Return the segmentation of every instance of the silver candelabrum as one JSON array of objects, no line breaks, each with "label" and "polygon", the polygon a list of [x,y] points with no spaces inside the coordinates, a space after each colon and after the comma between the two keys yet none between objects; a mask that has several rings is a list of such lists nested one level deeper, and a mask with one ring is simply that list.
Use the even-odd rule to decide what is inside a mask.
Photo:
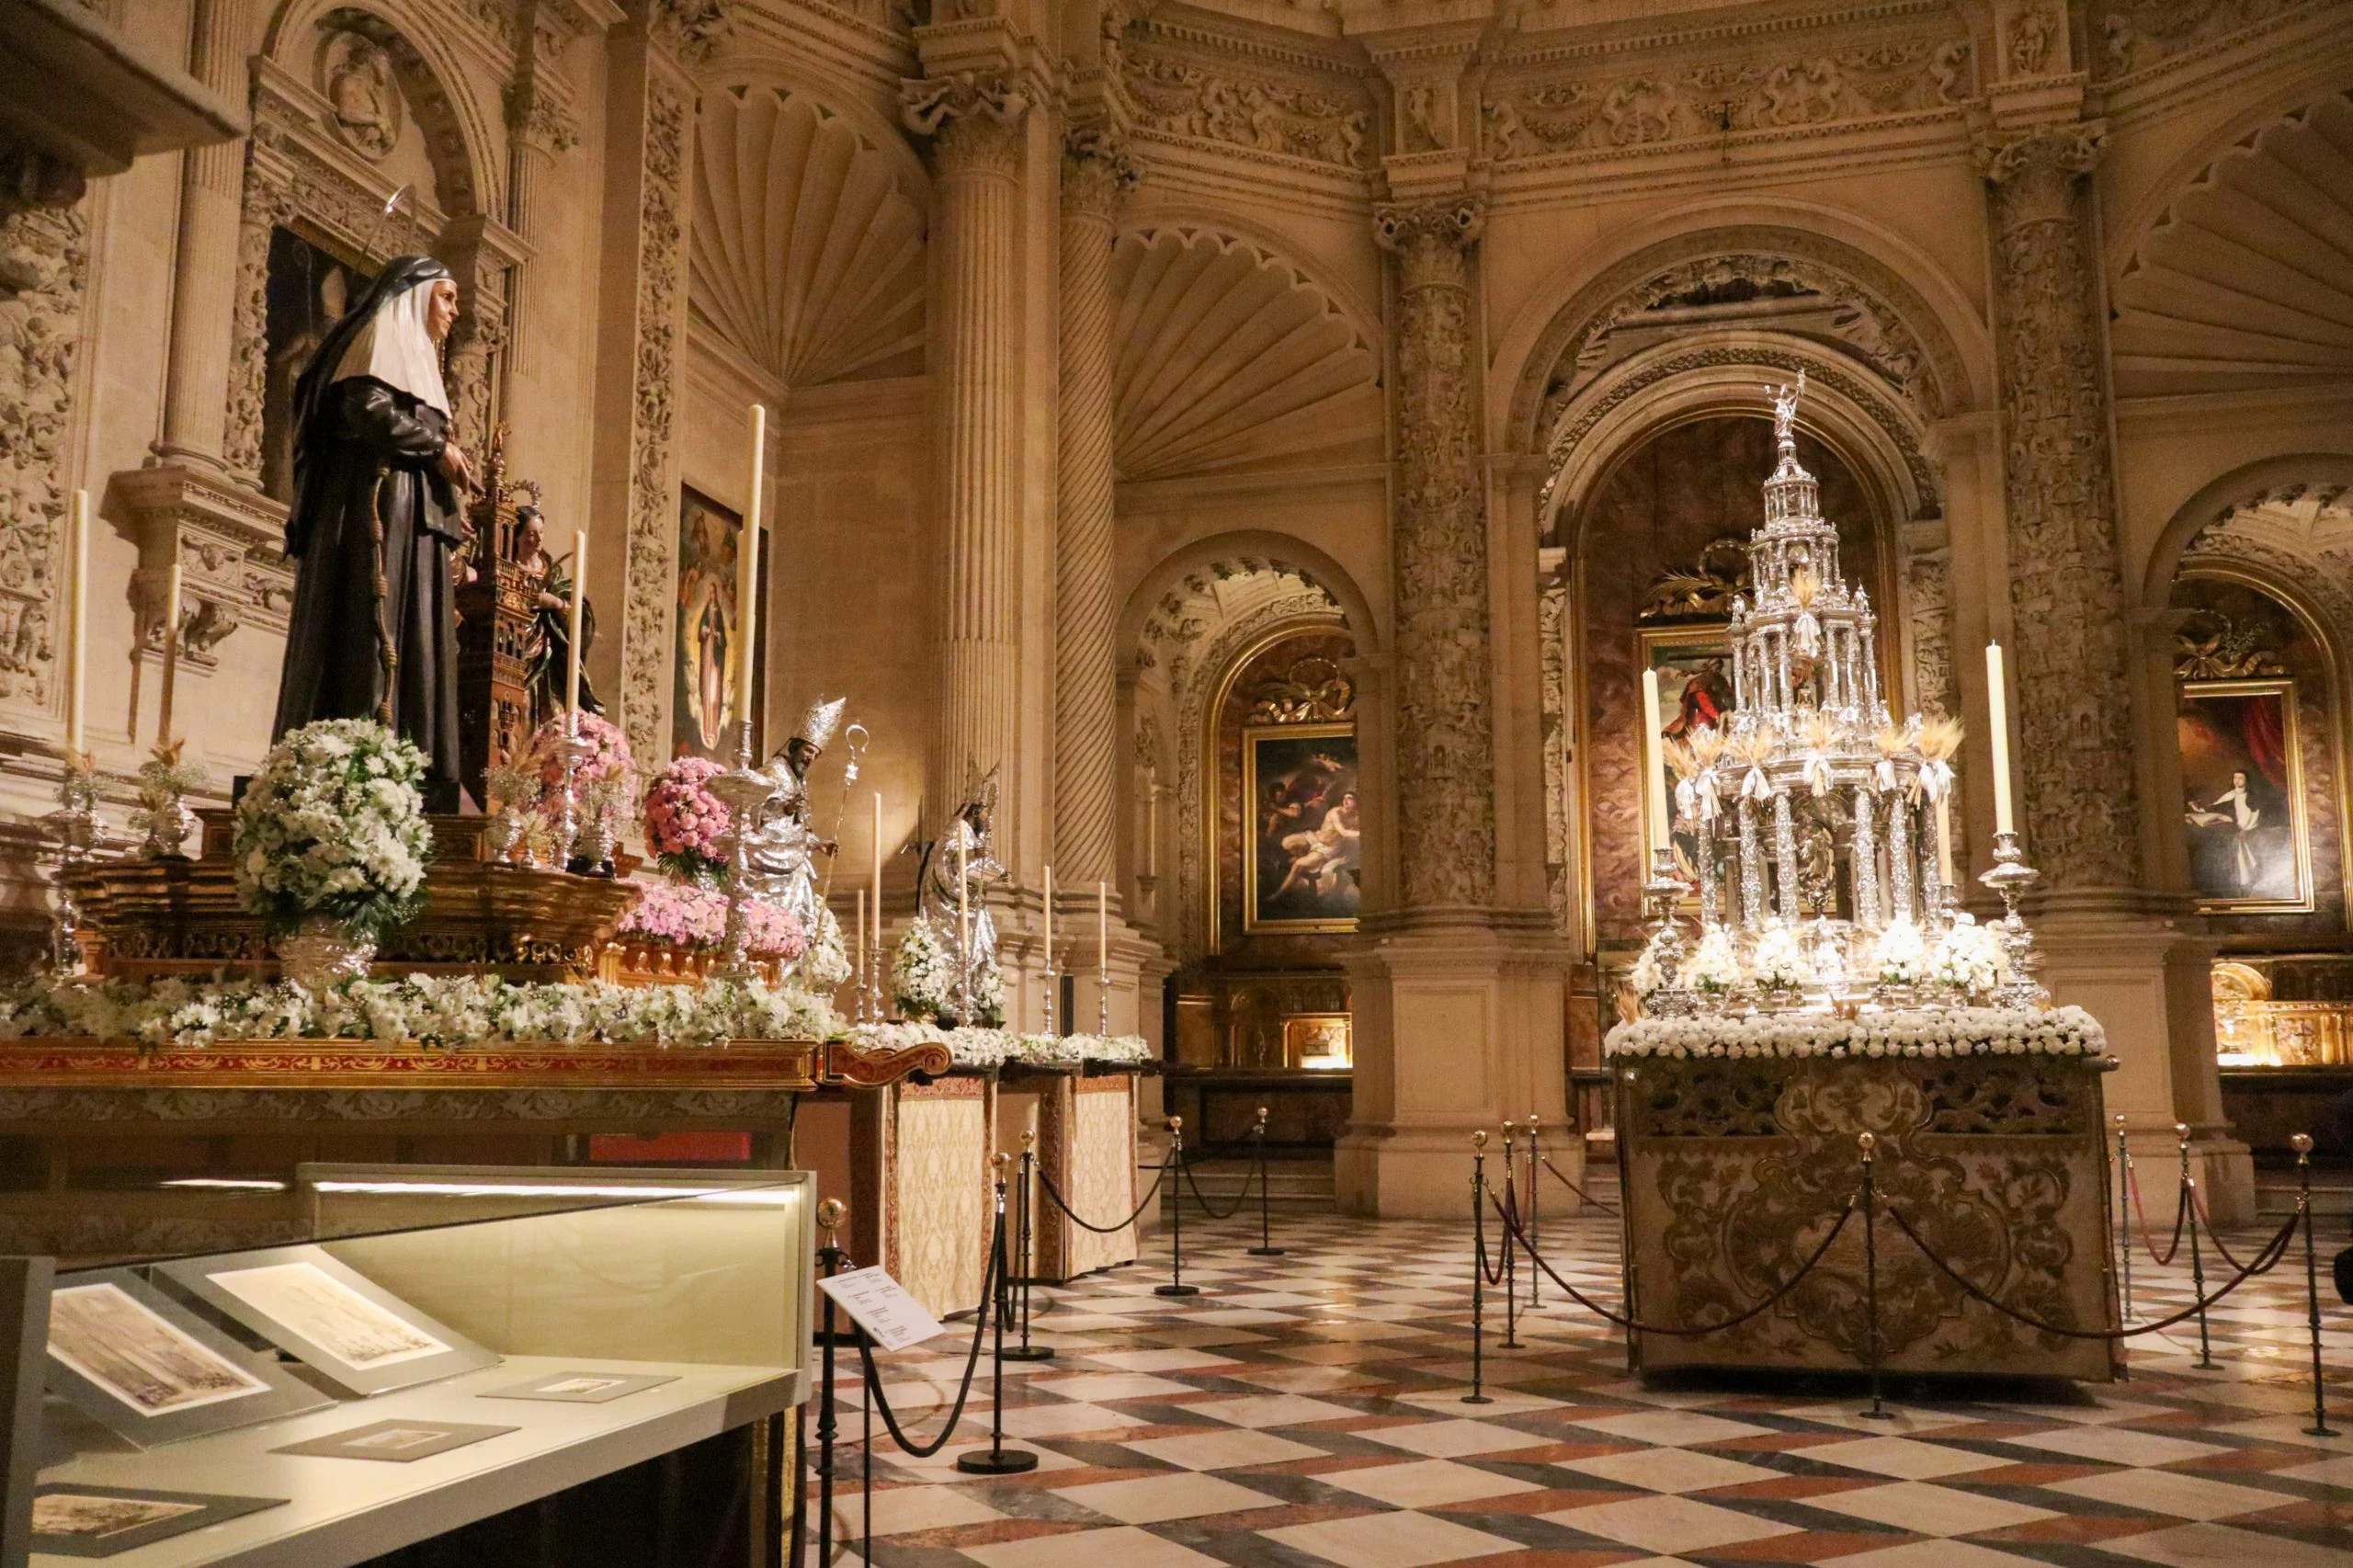
[{"label": "silver candelabrum", "polygon": [[58,792],[59,808],[43,819],[55,836],[57,906],[52,920],[51,960],[59,974],[78,973],[84,960],[78,937],[83,917],[71,879],[73,873],[94,859],[102,827],[97,813],[100,786],[87,754],[69,754]]},{"label": "silver candelabrum", "polygon": [[1686,1017],[1695,1010],[1696,997],[1679,983],[1686,950],[1677,910],[1693,885],[1679,875],[1672,845],[1662,845],[1654,850],[1652,877],[1643,887],[1655,920],[1647,949],[1663,977],[1663,984],[1645,1000],[1646,1010],[1658,1017]]},{"label": "silver candelabrum", "polygon": [[2014,832],[1996,832],[1994,848],[1995,865],[1978,878],[2003,900],[2006,914],[1995,926],[2006,956],[2006,978],[1994,994],[1997,1006],[2021,1009],[2040,1007],[2049,1003],[2049,994],[2035,976],[2041,960],[2033,949],[2032,936],[2018,909],[2023,896],[2040,879],[2040,871],[2025,863],[2018,835]]},{"label": "silver candelabrum", "polygon": [[1043,1033],[1050,1038],[1056,1036],[1056,1012],[1059,990],[1059,973],[1056,968],[1052,943],[1050,937],[1045,943]]},{"label": "silver candelabrum", "polygon": [[716,974],[725,980],[747,982],[759,977],[759,971],[749,952],[748,915],[745,906],[748,893],[750,842],[756,828],[756,812],[773,792],[773,782],[753,767],[753,723],[748,716],[739,722],[735,766],[710,780],[710,789],[730,811],[731,846],[728,882],[728,900],[722,960]]},{"label": "silver candelabrum", "polygon": [[556,745],[562,770],[557,818],[554,827],[553,857],[558,869],[569,869],[582,826],[578,768],[594,752],[594,744],[581,736],[578,726],[579,710],[566,710],[563,732]]}]

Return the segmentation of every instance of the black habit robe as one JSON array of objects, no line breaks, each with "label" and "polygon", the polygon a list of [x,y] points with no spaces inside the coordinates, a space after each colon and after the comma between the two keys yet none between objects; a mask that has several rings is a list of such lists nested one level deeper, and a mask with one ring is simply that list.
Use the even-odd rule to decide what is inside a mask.
[{"label": "black habit robe", "polygon": [[299,562],[273,737],[316,720],[376,718],[418,746],[428,758],[427,779],[454,787],[460,775],[453,551],[467,537],[459,497],[437,466],[449,433],[449,415],[427,402],[367,375],[333,379],[347,347],[369,317],[407,288],[448,275],[438,261],[419,256],[394,259],[364,299],[329,335],[297,388],[296,497],[287,523],[287,554]]}]

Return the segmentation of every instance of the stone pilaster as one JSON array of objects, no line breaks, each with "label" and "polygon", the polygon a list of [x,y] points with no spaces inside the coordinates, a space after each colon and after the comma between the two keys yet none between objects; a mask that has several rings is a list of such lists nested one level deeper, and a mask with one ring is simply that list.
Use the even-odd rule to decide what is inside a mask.
[{"label": "stone pilaster", "polygon": [[[232,349],[232,324],[236,304],[244,147],[241,142],[223,142],[191,149],[183,154],[178,233],[175,257],[165,392],[160,437],[153,449],[159,459],[214,472],[223,472]],[[192,20],[189,67],[196,79],[225,99],[243,105],[248,96],[244,46],[249,23],[244,0],[198,0]]]},{"label": "stone pilaster", "polygon": [[2096,320],[2095,256],[2080,185],[2102,149],[2097,127],[2070,122],[1982,147],[1995,238],[1998,325],[2017,712],[2032,757],[2018,779],[2027,851],[2053,892],[2137,888],[2142,881],[2137,797],[2132,768],[2132,706],[2106,398]]},{"label": "stone pilaster", "polygon": [[591,670],[601,689],[619,691],[619,720],[636,756],[652,759],[668,756],[679,471],[676,403],[686,329],[688,176],[695,129],[696,88],[681,57],[706,37],[710,17],[698,8],[654,0],[632,8],[608,53],[605,253],[601,282],[597,389],[588,597],[622,607],[618,670]]},{"label": "stone pilaster", "polygon": [[964,71],[904,84],[904,116],[908,128],[935,137],[934,287],[930,336],[936,435],[935,496],[941,525],[940,591],[935,630],[940,730],[930,756],[926,786],[935,818],[960,798],[970,769],[1015,765],[1019,684],[1021,398],[1017,372],[1022,320],[1020,181],[1028,96],[1010,74]]},{"label": "stone pilaster", "polygon": [[1397,469],[1393,523],[1396,620],[1395,731],[1400,903],[1407,911],[1492,904],[1496,888],[1493,678],[1488,642],[1488,540],[1484,490],[1478,469],[1473,382],[1479,368],[1472,331],[1470,256],[1484,224],[1483,198],[1462,195],[1381,207],[1376,221],[1376,240],[1397,256],[1398,302],[1395,327]]},{"label": "stone pilaster", "polygon": [[1053,862],[1073,889],[1118,880],[1115,855],[1117,720],[1116,602],[1113,566],[1113,307],[1108,272],[1119,208],[1135,173],[1112,132],[1097,130],[1067,136],[1062,167],[1060,399],[1057,449],[1059,516],[1056,538]]}]

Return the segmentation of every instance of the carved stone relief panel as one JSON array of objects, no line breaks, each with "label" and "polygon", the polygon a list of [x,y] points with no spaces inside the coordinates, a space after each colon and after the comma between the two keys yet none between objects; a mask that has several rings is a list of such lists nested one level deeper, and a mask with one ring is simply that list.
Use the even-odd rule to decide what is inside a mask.
[{"label": "carved stone relief panel", "polygon": [[1652,145],[1737,135],[1787,135],[1895,117],[1954,113],[1977,94],[1970,41],[1956,29],[1949,37],[1908,36],[1807,52],[1787,43],[1770,54],[1753,49],[1737,56],[1667,57],[1635,71],[1610,55],[1586,60],[1506,61],[1487,84],[1480,121],[1485,154],[1499,163],[1563,154],[1608,155]]},{"label": "carved stone relief panel", "polygon": [[61,602],[68,498],[62,482],[88,262],[86,216],[79,207],[31,209],[0,225],[0,259],[24,286],[0,295],[0,706],[46,715],[56,703],[63,662],[57,657],[52,607]]},{"label": "carved stone relief panel", "polygon": [[1376,167],[1372,108],[1359,78],[1338,68],[1312,68],[1303,61],[1293,70],[1268,69],[1256,62],[1246,68],[1218,53],[1186,49],[1165,31],[1147,31],[1124,50],[1123,82],[1135,111],[1135,129],[1142,134],[1212,145],[1256,158],[1300,162],[1355,175]]},{"label": "carved stone relief panel", "polygon": [[2101,77],[2113,78],[2150,69],[2234,41],[2234,35],[2256,32],[2268,25],[2330,9],[2336,0],[2109,0],[2095,7],[2091,18],[2091,69]]},{"label": "carved stone relief panel", "polygon": [[1540,709],[1548,898],[1557,930],[1565,936],[1571,926],[1573,838],[1572,790],[1573,732],[1571,726],[1569,588],[1555,570],[1541,578],[1539,607]]}]

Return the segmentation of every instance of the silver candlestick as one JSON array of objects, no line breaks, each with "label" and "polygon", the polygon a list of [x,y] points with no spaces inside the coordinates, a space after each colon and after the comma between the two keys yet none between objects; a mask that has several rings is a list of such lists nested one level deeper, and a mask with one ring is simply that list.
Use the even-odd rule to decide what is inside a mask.
[{"label": "silver candlestick", "polygon": [[55,971],[62,975],[79,972],[84,958],[78,938],[83,915],[72,882],[72,874],[92,860],[102,830],[97,812],[100,786],[87,754],[70,754],[58,792],[59,808],[43,818],[55,837],[57,905],[52,921],[51,960]]},{"label": "silver candlestick", "polygon": [[1647,950],[1665,982],[1644,1000],[1646,1010],[1659,1017],[1688,1016],[1697,1005],[1693,994],[1679,983],[1685,949],[1677,912],[1681,901],[1688,895],[1692,885],[1679,875],[1671,844],[1654,848],[1652,878],[1643,888],[1655,918]]},{"label": "silver candlestick", "polygon": [[2032,936],[2018,908],[2027,891],[2040,880],[2040,871],[2025,863],[2018,834],[2001,831],[1995,835],[1994,855],[1995,864],[1978,879],[2003,899],[2006,915],[1995,925],[2006,955],[2006,978],[1993,994],[1998,1006],[2020,1009],[2040,1007],[2050,1002],[2048,992],[2034,976],[2041,962],[2032,948]]},{"label": "silver candlestick", "polygon": [[1050,1039],[1056,1036],[1055,1019],[1059,985],[1059,976],[1051,942],[1046,945],[1044,978],[1043,1032]]},{"label": "silver candlestick", "polygon": [[[750,956],[747,910],[750,842],[756,828],[756,812],[773,792],[773,782],[753,767],[752,722],[748,716],[740,721],[735,766],[710,779],[709,787],[730,812],[730,863],[728,876],[728,902],[722,958],[715,974],[727,981],[748,982],[760,977],[760,971]],[[818,935],[813,931],[808,936],[813,943]]]},{"label": "silver candlestick", "polygon": [[594,752],[594,744],[579,735],[577,709],[567,710],[563,732],[557,742],[562,780],[558,796],[558,812],[554,834],[553,857],[559,869],[569,869],[582,825],[581,802],[577,776],[580,767]]}]

